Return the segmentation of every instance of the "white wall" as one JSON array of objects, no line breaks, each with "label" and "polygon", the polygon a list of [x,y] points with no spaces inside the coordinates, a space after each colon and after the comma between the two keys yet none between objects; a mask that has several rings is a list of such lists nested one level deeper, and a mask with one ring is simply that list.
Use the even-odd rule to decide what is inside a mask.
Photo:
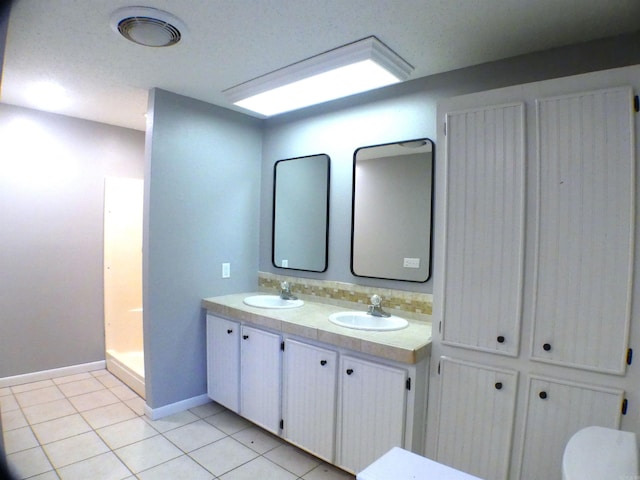
[{"label": "white wall", "polygon": [[[261,141],[261,121],[254,118],[154,88],[150,94],[149,122],[147,130],[143,283],[146,400],[149,407],[155,409],[204,394],[206,387],[205,319],[200,304],[201,298],[235,292],[256,290],[257,284]],[[231,262],[231,278],[221,279],[221,262]]]},{"label": "white wall", "polygon": [[144,135],[140,132],[33,110],[0,104],[0,377],[10,376],[72,365],[104,360],[103,281],[103,201],[105,176],[143,177]]}]

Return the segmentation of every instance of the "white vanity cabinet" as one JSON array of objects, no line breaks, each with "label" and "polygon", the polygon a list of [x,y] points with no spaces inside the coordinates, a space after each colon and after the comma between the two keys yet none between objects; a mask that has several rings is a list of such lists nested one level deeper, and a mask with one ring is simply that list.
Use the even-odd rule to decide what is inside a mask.
[{"label": "white vanity cabinet", "polygon": [[280,429],[281,409],[280,397],[281,393],[281,362],[282,356],[281,345],[282,339],[280,335],[242,324],[241,331],[240,350],[241,354],[240,397],[240,414],[270,432],[278,434]]},{"label": "white vanity cabinet", "polygon": [[340,358],[339,379],[340,390],[336,464],[345,470],[359,472],[378,458],[395,446],[404,447],[407,394],[409,386],[407,369],[376,363],[351,356],[345,355]]},{"label": "white vanity cabinet", "polygon": [[206,334],[207,338],[207,383],[208,397],[238,414],[240,408],[240,323],[222,318],[211,314],[207,314]]},{"label": "white vanity cabinet", "polygon": [[292,339],[286,339],[285,344],[283,379],[283,436],[292,443],[329,462],[334,462],[335,437],[338,352]]}]

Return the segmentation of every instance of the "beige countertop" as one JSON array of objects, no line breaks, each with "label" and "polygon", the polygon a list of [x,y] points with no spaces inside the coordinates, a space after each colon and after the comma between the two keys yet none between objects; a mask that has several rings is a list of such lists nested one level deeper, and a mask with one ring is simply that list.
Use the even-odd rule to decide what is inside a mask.
[{"label": "beige countertop", "polygon": [[284,333],[298,336],[340,347],[408,364],[415,364],[430,354],[431,345],[431,323],[408,318],[409,326],[401,330],[393,331],[371,331],[357,330],[339,326],[328,321],[329,314],[348,310],[348,308],[306,300],[303,306],[290,309],[269,309],[252,307],[242,303],[245,297],[264,293],[253,292],[206,298],[202,300],[202,307],[211,313],[249,323]]}]

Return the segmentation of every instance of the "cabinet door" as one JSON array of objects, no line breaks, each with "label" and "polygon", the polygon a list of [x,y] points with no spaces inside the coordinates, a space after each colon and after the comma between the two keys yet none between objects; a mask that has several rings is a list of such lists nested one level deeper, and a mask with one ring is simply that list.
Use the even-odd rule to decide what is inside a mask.
[{"label": "cabinet door", "polygon": [[440,406],[437,430],[437,461],[487,480],[507,479],[510,461],[510,456],[518,375],[515,371],[491,368],[442,357],[440,361]]},{"label": "cabinet door", "polygon": [[241,341],[241,401],[240,414],[265,429],[274,433],[278,433],[281,416],[280,412],[281,370],[281,336],[243,325]]},{"label": "cabinet door", "polygon": [[442,319],[442,343],[512,356],[518,355],[523,284],[525,179],[524,144],[524,105],[519,103],[446,114],[445,199],[445,214],[443,235],[444,259],[440,274],[443,305],[437,317]]},{"label": "cabinet door", "polygon": [[536,272],[534,299],[534,335],[532,345],[532,359],[614,374],[624,374],[630,320],[633,265],[635,184],[633,134],[632,92],[630,88],[619,88],[537,100],[539,139],[537,215]]},{"label": "cabinet door", "polygon": [[208,397],[235,412],[239,412],[240,376],[240,324],[207,313],[207,381]]},{"label": "cabinet door", "polygon": [[334,457],[334,449],[336,410],[336,377],[338,356],[336,352],[293,340],[285,340],[283,415],[284,421],[283,435],[286,439],[327,461],[332,462]]},{"label": "cabinet door", "polygon": [[402,369],[378,364],[348,356],[341,356],[339,377],[340,387],[337,465],[349,471],[358,472],[395,446],[403,447],[405,424],[407,371]]},{"label": "cabinet door", "polygon": [[572,435],[582,428],[592,425],[614,428],[619,427],[624,391],[578,384],[535,376],[531,376],[530,382],[521,472],[520,478],[524,480],[547,480],[560,479],[562,457],[565,446]]}]

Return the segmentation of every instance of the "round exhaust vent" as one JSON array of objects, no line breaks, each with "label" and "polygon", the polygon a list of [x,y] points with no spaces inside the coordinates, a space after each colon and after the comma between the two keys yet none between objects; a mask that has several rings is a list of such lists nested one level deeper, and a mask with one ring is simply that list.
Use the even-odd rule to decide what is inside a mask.
[{"label": "round exhaust vent", "polygon": [[111,27],[125,38],[140,45],[152,47],[164,47],[174,45],[180,41],[186,28],[183,22],[176,17],[168,13],[158,9],[147,7],[126,7],[116,10],[111,17]]}]

